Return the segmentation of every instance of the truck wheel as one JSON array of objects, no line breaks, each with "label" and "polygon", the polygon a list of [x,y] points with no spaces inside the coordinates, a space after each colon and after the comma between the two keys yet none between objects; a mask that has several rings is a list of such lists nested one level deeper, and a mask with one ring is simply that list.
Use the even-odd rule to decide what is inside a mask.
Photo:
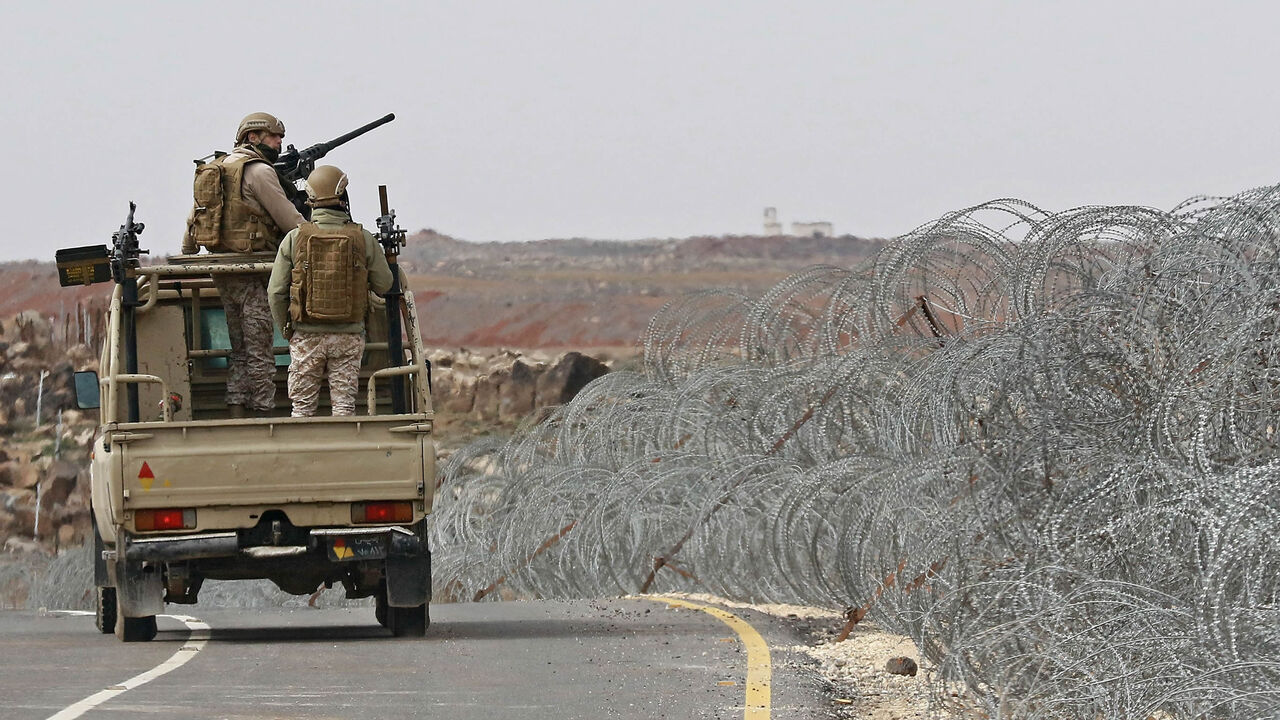
[{"label": "truck wheel", "polygon": [[104,634],[113,634],[117,619],[116,590],[112,587],[96,587],[96,601],[95,624],[99,631]]},{"label": "truck wheel", "polygon": [[423,637],[429,624],[429,602],[422,605],[414,607],[400,607],[388,606],[387,619],[387,626],[395,637]]},{"label": "truck wheel", "polygon": [[377,595],[375,601],[375,618],[382,627],[388,627],[388,606],[384,591]]},{"label": "truck wheel", "polygon": [[144,642],[151,641],[157,634],[156,616],[152,615],[136,618],[130,618],[122,616],[118,617],[115,629],[116,636],[123,642]]}]

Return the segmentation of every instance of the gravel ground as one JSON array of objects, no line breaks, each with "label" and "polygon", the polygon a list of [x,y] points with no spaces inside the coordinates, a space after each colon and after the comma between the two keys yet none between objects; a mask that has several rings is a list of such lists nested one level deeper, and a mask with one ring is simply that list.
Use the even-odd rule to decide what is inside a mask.
[{"label": "gravel ground", "polygon": [[[678,594],[693,601],[753,610],[785,619],[798,629],[810,642],[786,649],[812,657],[831,690],[834,717],[864,720],[901,720],[919,718],[967,720],[981,715],[963,710],[964,693],[961,687],[946,688],[937,676],[935,668],[921,657],[910,638],[888,632],[867,621],[858,624],[845,641],[834,642],[845,623],[843,613],[834,610],[800,605],[741,603],[706,594]],[[919,665],[916,677],[890,674],[884,668],[890,658],[907,656]]]}]

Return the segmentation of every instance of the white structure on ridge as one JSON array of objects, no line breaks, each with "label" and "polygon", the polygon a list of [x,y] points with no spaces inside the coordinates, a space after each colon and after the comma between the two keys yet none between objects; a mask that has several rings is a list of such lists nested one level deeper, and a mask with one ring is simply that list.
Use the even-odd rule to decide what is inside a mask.
[{"label": "white structure on ridge", "polygon": [[764,210],[764,236],[779,236],[784,234],[781,223],[777,222],[777,215],[776,208],[767,206]]},{"label": "white structure on ridge", "polygon": [[[792,222],[790,236],[822,238],[835,236],[832,223],[825,220],[817,222]],[[778,221],[776,208],[767,206],[764,210],[764,236],[779,236],[784,235],[782,224]]]},{"label": "white structure on ridge", "polygon": [[826,237],[831,237],[834,235],[832,222],[819,221],[817,222],[793,222],[791,234],[795,236],[819,238]]}]

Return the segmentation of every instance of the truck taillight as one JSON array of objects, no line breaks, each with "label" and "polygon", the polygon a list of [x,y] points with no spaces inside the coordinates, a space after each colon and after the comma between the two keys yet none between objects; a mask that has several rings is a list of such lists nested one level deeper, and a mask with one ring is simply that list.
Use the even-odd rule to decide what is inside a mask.
[{"label": "truck taillight", "polygon": [[194,509],[146,509],[134,511],[134,526],[139,531],[192,529],[196,528],[196,513]]},{"label": "truck taillight", "polygon": [[413,515],[412,502],[374,502],[352,504],[352,523],[407,523],[412,521]]}]

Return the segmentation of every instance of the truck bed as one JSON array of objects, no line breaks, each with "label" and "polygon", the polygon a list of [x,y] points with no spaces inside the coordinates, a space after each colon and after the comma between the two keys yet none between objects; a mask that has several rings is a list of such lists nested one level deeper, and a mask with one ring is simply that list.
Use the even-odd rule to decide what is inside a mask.
[{"label": "truck bed", "polygon": [[263,509],[280,508],[296,526],[325,524],[325,518],[345,524],[350,518],[350,502],[396,500],[422,501],[414,510],[415,519],[430,509],[434,470],[429,415],[416,414],[342,417],[278,418],[108,424],[98,450],[109,446],[112,451],[98,456],[101,462],[114,464],[123,482],[122,492],[107,499],[114,519],[128,524],[133,510],[163,508],[196,508],[198,525],[191,532],[252,527]]}]

